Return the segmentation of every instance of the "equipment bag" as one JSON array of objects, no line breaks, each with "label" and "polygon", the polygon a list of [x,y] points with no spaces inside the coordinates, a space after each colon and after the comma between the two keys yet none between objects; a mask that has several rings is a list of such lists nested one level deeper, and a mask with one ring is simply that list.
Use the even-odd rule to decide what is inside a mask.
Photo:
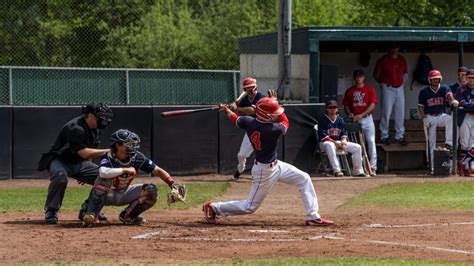
[{"label": "equipment bag", "polygon": [[413,73],[413,78],[411,84],[411,90],[413,90],[413,83],[416,81],[421,84],[424,85],[429,85],[428,75],[430,71],[434,69],[431,60],[425,53],[421,53],[419,56],[416,67]]}]

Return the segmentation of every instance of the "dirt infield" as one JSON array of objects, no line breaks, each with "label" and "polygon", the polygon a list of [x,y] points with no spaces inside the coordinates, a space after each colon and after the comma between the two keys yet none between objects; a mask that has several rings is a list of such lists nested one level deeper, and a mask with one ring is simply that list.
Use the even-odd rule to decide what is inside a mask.
[{"label": "dirt infield", "polygon": [[[367,190],[387,183],[406,182],[448,182],[474,180],[460,177],[430,178],[384,176],[375,178],[353,179],[313,178],[319,200],[321,213],[336,222],[336,227],[304,227],[304,210],[296,188],[283,184],[277,185],[257,212],[253,215],[225,218],[216,225],[204,224],[200,208],[183,211],[155,209],[144,214],[149,222],[143,226],[124,226],[117,219],[118,212],[106,211],[111,223],[91,228],[83,228],[77,219],[77,212],[61,212],[59,225],[47,225],[43,223],[43,213],[1,213],[0,218],[0,263],[38,262],[118,262],[134,264],[149,262],[154,263],[164,263],[237,258],[306,257],[329,257],[352,256],[384,257],[474,263],[474,211],[449,211],[437,212],[431,211],[360,209],[343,210],[336,208],[349,199]],[[244,199],[250,187],[250,178],[245,178],[233,184],[229,191],[217,200]],[[47,180],[10,180],[0,182],[0,187],[37,186],[47,187]],[[226,181],[228,176],[211,175],[206,176],[182,177],[185,182],[203,182]]]}]

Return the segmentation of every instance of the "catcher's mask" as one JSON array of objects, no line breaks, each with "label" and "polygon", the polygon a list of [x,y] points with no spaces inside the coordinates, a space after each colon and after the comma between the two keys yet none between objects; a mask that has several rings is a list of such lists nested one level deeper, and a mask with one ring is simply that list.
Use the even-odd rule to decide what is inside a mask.
[{"label": "catcher's mask", "polygon": [[140,144],[140,139],[138,135],[135,133],[127,129],[120,129],[112,133],[112,134],[110,138],[111,142],[111,146],[114,146],[116,144],[123,144],[125,148],[126,152],[129,157],[129,158],[133,160],[136,155],[137,152],[140,147],[139,142]]},{"label": "catcher's mask", "polygon": [[102,130],[106,128],[111,122],[112,121],[113,113],[110,107],[104,103],[100,103],[96,104],[90,104],[86,106],[85,110],[85,114],[92,113],[97,119],[97,128],[101,129]]}]

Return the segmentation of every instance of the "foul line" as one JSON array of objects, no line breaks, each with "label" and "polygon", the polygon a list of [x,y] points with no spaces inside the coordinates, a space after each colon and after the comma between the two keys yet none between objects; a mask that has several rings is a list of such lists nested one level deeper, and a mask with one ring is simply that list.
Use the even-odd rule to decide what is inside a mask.
[{"label": "foul line", "polygon": [[372,228],[400,228],[419,227],[423,227],[440,226],[444,226],[463,225],[474,225],[474,222],[457,222],[455,223],[442,223],[438,224],[434,223],[424,224],[418,224],[398,225],[391,225],[377,224],[373,224],[365,225],[365,227]]}]

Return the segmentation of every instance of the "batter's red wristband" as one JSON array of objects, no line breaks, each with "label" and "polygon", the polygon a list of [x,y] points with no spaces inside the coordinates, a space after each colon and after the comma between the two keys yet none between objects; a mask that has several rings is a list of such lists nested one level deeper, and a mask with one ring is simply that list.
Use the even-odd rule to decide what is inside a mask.
[{"label": "batter's red wristband", "polygon": [[170,176],[169,176],[164,179],[163,180],[164,182],[170,186],[174,183],[174,181],[172,177]]}]

